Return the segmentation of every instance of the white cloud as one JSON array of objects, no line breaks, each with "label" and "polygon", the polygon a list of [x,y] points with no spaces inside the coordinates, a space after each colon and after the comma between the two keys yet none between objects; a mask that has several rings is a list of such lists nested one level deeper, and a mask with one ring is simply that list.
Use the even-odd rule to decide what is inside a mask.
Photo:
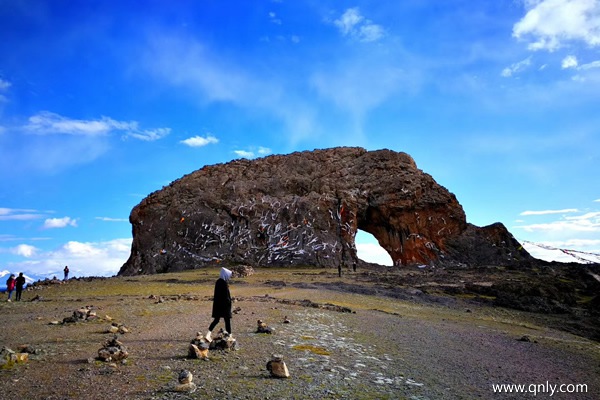
[{"label": "white cloud", "polygon": [[265,156],[268,155],[272,153],[272,150],[270,148],[264,147],[259,147],[258,150],[258,154],[261,155]]},{"label": "white cloud", "polygon": [[600,68],[600,60],[598,60],[585,64],[583,64],[577,68],[580,70],[585,70],[597,68]]},{"label": "white cloud", "polygon": [[516,228],[522,229],[528,232],[539,232],[560,233],[567,237],[569,233],[586,232],[600,232],[600,212],[590,212],[585,214],[577,216],[565,216],[558,220],[543,223],[529,224],[516,226]]},{"label": "white cloud", "polygon": [[544,50],[553,51],[563,46],[568,42],[578,41],[590,46],[600,46],[600,0],[526,0],[525,4],[527,11],[525,16],[513,26],[513,36],[518,39],[525,39],[529,41],[528,49],[533,50]]},{"label": "white cloud", "polygon": [[270,148],[259,146],[256,150],[252,148],[253,149],[247,150],[235,150],[234,153],[240,157],[242,158],[246,158],[251,159],[260,156],[266,156],[272,153],[272,151]]},{"label": "white cloud", "polygon": [[571,55],[569,55],[564,58],[561,65],[562,69],[575,68],[578,66],[578,62],[576,57]]},{"label": "white cloud", "polygon": [[360,14],[358,8],[352,8],[346,10],[339,19],[335,20],[334,23],[339,29],[343,35],[347,35],[354,31],[356,26],[364,19]]},{"label": "white cloud", "polygon": [[579,210],[577,209],[563,209],[559,210],[550,210],[528,211],[524,211],[519,214],[523,216],[538,215],[542,215],[559,214],[572,213],[579,212]]},{"label": "white cloud", "polygon": [[376,41],[383,37],[385,33],[384,29],[380,26],[365,18],[361,15],[358,8],[348,8],[340,17],[340,18],[333,21],[333,24],[338,27],[339,31],[345,36],[350,36],[362,42],[371,42]]},{"label": "white cloud", "polygon": [[7,268],[16,271],[22,271],[27,274],[45,277],[62,276],[62,270],[66,264],[70,267],[71,276],[111,276],[116,274],[128,258],[130,253],[132,239],[115,239],[110,241],[100,242],[83,242],[71,241],[52,251],[42,252],[38,249],[29,256],[26,261],[8,263]]},{"label": "white cloud", "polygon": [[[36,134],[67,134],[89,136],[104,135],[111,131],[117,125],[122,128],[124,123],[120,123],[109,118],[103,117],[99,120],[85,120],[69,119],[58,114],[46,111],[42,111],[37,114],[30,117],[28,124],[24,127],[28,132]],[[131,128],[133,123],[128,123],[127,128]]]},{"label": "white cloud", "polygon": [[77,220],[69,217],[64,217],[62,218],[50,218],[45,220],[43,227],[44,229],[63,228],[69,226],[76,227],[77,225]]},{"label": "white cloud", "polygon": [[240,150],[235,150],[234,153],[240,157],[242,158],[246,158],[251,159],[249,158],[254,158],[255,156],[254,152],[250,151]]},{"label": "white cloud", "polygon": [[124,218],[120,218],[102,217],[96,217],[95,219],[107,222],[128,222],[128,219]]},{"label": "white cloud", "polygon": [[372,42],[378,40],[384,36],[384,32],[383,28],[379,25],[373,24],[367,24],[360,27],[358,35],[361,41],[368,42]]},{"label": "white cloud", "polygon": [[103,136],[113,132],[123,132],[124,137],[130,137],[147,141],[160,139],[170,133],[170,128],[160,128],[149,130],[141,130],[137,121],[118,121],[108,117],[104,117],[94,120],[84,120],[68,118],[48,111],[42,111],[28,118],[28,122],[23,128],[26,132],[39,135],[62,134],[78,136]]},{"label": "white cloud", "polygon": [[215,144],[219,142],[217,138],[211,135],[207,135],[206,137],[196,136],[183,140],[180,143],[184,144],[191,147],[202,147],[212,143],[213,144]]},{"label": "white cloud", "polygon": [[138,131],[130,131],[125,134],[125,137],[129,137],[145,141],[153,141],[158,140],[170,134],[171,130],[170,128],[155,128],[157,129]]},{"label": "white cloud", "polygon": [[36,210],[26,209],[18,209],[4,208],[0,208],[0,220],[22,220],[20,221],[38,219],[44,216]]},{"label": "white cloud", "polygon": [[11,250],[12,253],[21,256],[28,258],[33,256],[39,250],[35,247],[30,245],[24,244],[20,244]]},{"label": "white cloud", "polygon": [[502,72],[501,71],[501,76],[506,77],[510,77],[516,73],[524,71],[525,69],[531,65],[531,57],[528,57],[528,58],[513,64],[510,67],[504,68]]}]

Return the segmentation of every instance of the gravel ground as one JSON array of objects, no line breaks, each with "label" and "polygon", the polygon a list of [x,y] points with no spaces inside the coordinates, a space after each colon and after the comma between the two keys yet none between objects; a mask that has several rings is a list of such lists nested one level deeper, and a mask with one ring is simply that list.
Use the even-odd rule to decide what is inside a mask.
[{"label": "gravel ground", "polygon": [[[256,285],[232,286],[232,294],[242,300],[234,304],[241,309],[233,318],[233,333],[239,345],[238,351],[212,351],[208,360],[187,360],[187,348],[197,331],[205,331],[210,321],[209,283],[186,301],[185,297],[160,303],[145,296],[95,296],[76,298],[52,296],[52,288],[47,290],[48,300],[32,302],[33,293],[27,292],[23,303],[0,303],[0,344],[15,350],[25,343],[38,350],[27,363],[4,366],[0,372],[0,399],[315,399],[515,399],[529,398],[600,399],[600,346],[597,342],[530,323],[527,314],[459,302],[454,307],[408,302],[396,299],[373,299],[368,296],[327,291],[323,289],[269,289],[272,295],[267,298],[252,294]],[[102,343],[113,335],[104,332],[109,325],[106,314],[128,327],[131,332],[118,336],[130,353],[126,363],[111,365],[94,359]],[[98,320],[73,324],[49,325],[50,320],[60,320],[86,304],[98,314]],[[272,379],[265,365],[274,353],[283,355],[291,375],[289,379]],[[321,304],[324,299],[351,308],[351,313],[305,306],[279,301],[283,299],[310,299]],[[544,385],[536,388],[538,395],[494,393],[492,384]],[[192,393],[174,392],[178,374],[183,368],[192,372],[197,389]],[[587,393],[545,393],[541,391],[559,384],[587,384]],[[275,330],[273,335],[255,333],[257,319],[261,319]],[[374,300],[377,309],[368,309]],[[286,315],[291,323],[282,323]]]}]

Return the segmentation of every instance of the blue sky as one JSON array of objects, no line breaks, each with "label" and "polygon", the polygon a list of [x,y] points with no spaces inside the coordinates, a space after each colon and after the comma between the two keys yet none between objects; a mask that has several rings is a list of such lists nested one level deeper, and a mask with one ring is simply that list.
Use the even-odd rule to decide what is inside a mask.
[{"label": "blue sky", "polygon": [[[68,263],[74,276],[115,274],[129,255],[131,239],[130,210],[148,194],[205,165],[334,146],[361,146],[371,150],[386,148],[409,153],[421,168],[457,196],[471,223],[481,226],[500,221],[520,240],[600,254],[600,0],[520,0],[468,1],[464,0],[348,1],[309,0],[134,2],[110,1],[14,1],[0,4],[0,269],[39,275],[59,275]],[[368,249],[369,239],[359,238],[359,248]],[[527,245],[537,255],[541,247]]]}]

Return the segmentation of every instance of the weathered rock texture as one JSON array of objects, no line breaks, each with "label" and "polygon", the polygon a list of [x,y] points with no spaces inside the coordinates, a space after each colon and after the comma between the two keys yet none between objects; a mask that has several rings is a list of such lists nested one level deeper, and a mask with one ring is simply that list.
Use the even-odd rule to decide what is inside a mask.
[{"label": "weathered rock texture", "polygon": [[464,211],[455,196],[418,168],[410,155],[388,150],[370,151],[360,148],[334,148],[267,157],[255,160],[241,160],[205,167],[181,178],[161,190],[151,194],[132,210],[130,218],[133,228],[133,243],[130,257],[120,270],[120,275],[177,271],[222,263],[258,266],[309,265],[328,267],[349,266],[359,263],[354,240],[357,228],[373,234],[391,257],[395,265],[465,262],[472,263],[492,262],[504,264],[529,256],[501,224],[492,229],[477,228],[467,223]]}]

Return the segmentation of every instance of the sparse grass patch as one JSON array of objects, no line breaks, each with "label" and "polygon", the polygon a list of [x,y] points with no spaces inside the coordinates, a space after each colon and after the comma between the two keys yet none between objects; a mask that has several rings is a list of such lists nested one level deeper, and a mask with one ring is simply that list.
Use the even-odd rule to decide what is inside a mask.
[{"label": "sparse grass patch", "polygon": [[293,345],[292,349],[300,351],[308,351],[315,354],[320,355],[328,356],[332,353],[326,349],[322,347],[310,345],[306,345],[304,344],[302,345]]}]

